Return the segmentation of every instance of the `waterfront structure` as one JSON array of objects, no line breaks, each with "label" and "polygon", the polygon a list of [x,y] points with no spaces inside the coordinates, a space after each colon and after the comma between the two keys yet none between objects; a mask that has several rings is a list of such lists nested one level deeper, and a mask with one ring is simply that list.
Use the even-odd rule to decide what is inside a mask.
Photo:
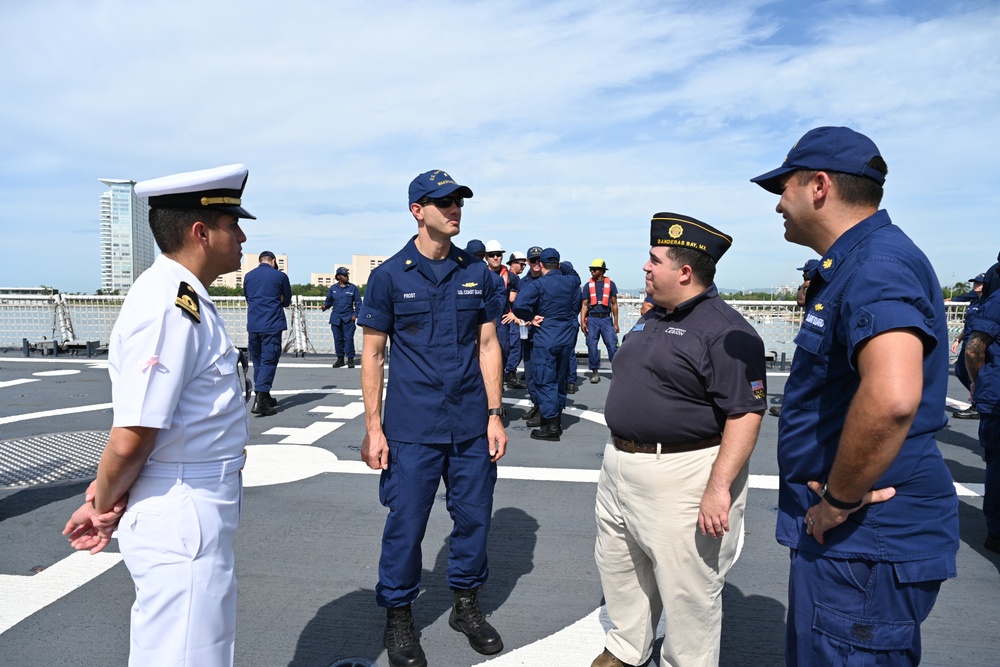
[{"label": "waterfront structure", "polygon": [[[244,252],[241,264],[241,268],[236,271],[221,275],[216,280],[211,283],[212,287],[242,288],[244,275],[254,269],[259,265],[259,251],[255,252]],[[279,270],[289,276],[288,263],[288,256],[285,254],[276,254],[276,263]]]},{"label": "waterfront structure", "polygon": [[108,292],[118,291],[123,294],[127,292],[137,277],[153,263],[155,256],[154,240],[148,221],[148,199],[136,195],[134,191],[135,181],[115,179],[98,179],[110,188],[100,195],[101,245],[101,290]]}]

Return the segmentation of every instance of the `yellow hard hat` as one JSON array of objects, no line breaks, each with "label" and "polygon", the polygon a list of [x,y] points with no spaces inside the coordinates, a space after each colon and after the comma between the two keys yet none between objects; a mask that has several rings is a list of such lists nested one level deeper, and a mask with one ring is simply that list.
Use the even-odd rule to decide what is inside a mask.
[{"label": "yellow hard hat", "polygon": [[590,264],[589,268],[597,268],[607,270],[606,264],[604,260],[600,258],[595,258]]}]

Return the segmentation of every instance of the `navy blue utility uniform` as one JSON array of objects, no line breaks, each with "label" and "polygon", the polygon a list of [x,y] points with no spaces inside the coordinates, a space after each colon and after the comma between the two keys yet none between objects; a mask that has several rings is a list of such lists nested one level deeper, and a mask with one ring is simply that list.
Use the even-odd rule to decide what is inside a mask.
[{"label": "navy blue utility uniform", "polygon": [[345,357],[349,359],[354,359],[356,353],[354,340],[356,328],[356,319],[360,314],[362,303],[362,298],[358,289],[353,283],[342,285],[338,282],[330,286],[323,306],[332,311],[329,320],[335,344],[335,352],[338,357]]},{"label": "navy blue utility uniform", "polygon": [[555,268],[545,275],[533,280],[517,294],[513,306],[514,314],[522,320],[531,320],[538,314],[545,318],[534,334],[532,346],[531,361],[534,389],[542,416],[548,419],[557,418],[566,403],[566,383],[569,372],[569,357],[573,350],[577,336],[577,314],[579,310],[579,296],[580,281],[578,276],[564,274]]},{"label": "navy blue utility uniform", "polygon": [[382,428],[390,450],[389,467],[380,474],[380,500],[389,510],[384,529],[376,598],[381,607],[400,607],[412,603],[419,591],[421,567],[421,543],[440,480],[444,479],[447,489],[447,507],[455,524],[449,542],[448,586],[458,589],[474,589],[486,582],[488,571],[486,552],[496,475],[487,440],[488,406],[477,346],[479,326],[497,319],[499,307],[494,276],[485,263],[453,245],[446,259],[435,262],[421,255],[412,239],[402,250],[371,272],[359,323],[388,335],[392,346]]},{"label": "navy blue utility uniform", "polygon": [[272,386],[277,365],[282,351],[281,332],[288,328],[284,311],[291,303],[291,290],[289,278],[285,273],[267,263],[261,263],[258,267],[247,273],[244,279],[243,287],[248,306],[247,316],[248,350],[253,366],[253,382],[257,392],[269,392]]},{"label": "navy blue utility uniform", "polygon": [[954,368],[956,376],[966,389],[971,390],[971,381],[965,363],[965,351],[968,340],[973,328],[973,323],[977,319],[981,304],[979,294],[972,292],[964,296],[968,303],[965,314],[963,324],[963,331],[960,338],[960,347]]},{"label": "navy blue utility uniform", "polygon": [[[527,324],[526,326],[527,338],[521,340],[521,351],[522,361],[524,368],[526,388],[531,403],[536,406],[540,404],[534,382],[532,367],[533,349],[533,345],[534,337],[537,327]],[[535,277],[529,273],[520,280],[520,289],[518,295],[541,276]]]},{"label": "navy blue utility uniform", "polygon": [[[589,355],[588,366],[591,371],[600,369],[600,340],[603,340],[608,352],[609,365],[612,361],[619,347],[612,317],[611,299],[617,297],[618,291],[614,282],[606,277],[599,281],[590,280],[582,285],[581,292],[582,299],[588,304],[586,321],[587,327],[586,341]],[[591,283],[593,283],[594,293],[591,295]]]},{"label": "navy blue utility uniform", "polygon": [[979,435],[986,463],[985,486],[983,508],[989,534],[993,536],[1000,536],[1000,290],[989,295],[981,305],[977,317],[972,323],[972,330],[992,339],[986,349],[984,363],[977,376],[973,398],[976,410],[980,415]]},{"label": "navy blue utility uniform", "polygon": [[[920,660],[919,624],[931,610],[942,580],[956,576],[956,554],[959,543],[957,494],[934,437],[946,421],[944,410],[948,376],[948,334],[939,283],[927,258],[881,210],[846,231],[832,245],[813,274],[779,421],[778,456],[780,474],[777,540],[791,549],[786,661],[790,664],[840,664],[841,655],[879,651],[890,664],[912,664]],[[859,345],[884,332],[902,329],[916,333],[924,343],[923,386],[919,410],[896,458],[873,488],[895,487],[896,495],[886,502],[871,504],[851,513],[845,523],[827,531],[822,546],[808,532],[803,517],[819,499],[806,483],[826,480],[835,459],[844,421],[861,379],[855,364]]]}]

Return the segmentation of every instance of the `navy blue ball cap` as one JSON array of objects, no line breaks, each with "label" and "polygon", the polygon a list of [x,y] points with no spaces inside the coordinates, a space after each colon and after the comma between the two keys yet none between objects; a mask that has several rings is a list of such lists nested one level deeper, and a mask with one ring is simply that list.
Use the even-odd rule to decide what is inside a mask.
[{"label": "navy blue ball cap", "polygon": [[560,254],[555,248],[546,248],[541,251],[539,258],[542,263],[558,263],[560,260]]},{"label": "navy blue ball cap", "polygon": [[276,261],[276,257],[273,252],[266,250],[259,254],[258,261],[263,261],[266,257]]},{"label": "navy blue ball cap", "polygon": [[458,184],[447,172],[440,170],[430,170],[419,175],[411,181],[409,188],[409,205],[414,204],[424,197],[441,198],[452,194],[464,198],[473,198],[473,192],[469,187]]},{"label": "navy blue ball cap", "polygon": [[528,259],[539,259],[543,250],[540,246],[532,246],[527,250],[526,257]]},{"label": "navy blue ball cap", "polygon": [[877,147],[870,138],[847,127],[834,127],[826,126],[813,129],[806,133],[791,149],[780,167],[750,180],[772,193],[781,195],[781,183],[784,177],[793,172],[802,170],[839,172],[867,177],[883,186],[886,176],[869,165],[872,159],[881,156]]},{"label": "navy blue ball cap", "polygon": [[248,176],[248,169],[241,163],[214,168],[177,174],[140,182],[135,185],[136,196],[147,197],[150,208],[171,209],[205,209],[216,210],[233,215],[239,218],[257,219],[242,207],[242,196]]},{"label": "navy blue ball cap", "polygon": [[481,240],[477,239],[471,239],[466,246],[465,251],[473,255],[482,254],[484,255],[486,251],[485,244]]},{"label": "navy blue ball cap", "polygon": [[968,281],[969,282],[973,282],[984,283],[986,278],[986,277],[985,273],[981,273],[976,276]]},{"label": "navy blue ball cap", "polygon": [[811,272],[819,266],[820,262],[818,259],[809,259],[802,267],[798,267],[796,270],[804,272]]},{"label": "navy blue ball cap", "polygon": [[336,269],[335,273],[335,277],[341,275],[349,276],[349,270],[347,267],[341,266]]},{"label": "navy blue ball cap", "polygon": [[697,219],[677,213],[661,212],[654,215],[651,221],[650,234],[650,246],[672,246],[697,250],[708,255],[717,262],[732,244],[732,237]]}]

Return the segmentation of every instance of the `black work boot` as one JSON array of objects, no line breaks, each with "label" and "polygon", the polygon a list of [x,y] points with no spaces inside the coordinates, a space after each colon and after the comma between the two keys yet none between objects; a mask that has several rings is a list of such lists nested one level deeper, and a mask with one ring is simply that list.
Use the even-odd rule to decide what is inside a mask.
[{"label": "black work boot", "polygon": [[347,368],[351,369],[355,368],[355,362],[353,357],[351,357],[347,359]]},{"label": "black work boot", "polygon": [[338,356],[335,363],[333,365],[334,369],[335,368],[343,367],[345,365],[345,361],[343,356]]},{"label": "black work boot", "polygon": [[466,590],[460,589],[453,589],[454,606],[449,618],[449,624],[452,629],[463,633],[467,636],[470,646],[477,652],[484,655],[491,655],[502,651],[503,647],[502,639],[496,630],[486,620],[480,609],[477,597],[479,588]]},{"label": "black work boot", "polygon": [[526,421],[526,426],[533,427],[539,426],[541,422],[540,410],[538,405],[532,405],[532,407],[523,417]]},{"label": "black work boot", "polygon": [[560,430],[558,417],[550,419],[541,417],[541,427],[531,431],[530,436],[532,439],[556,442],[560,441]]},{"label": "black work boot", "polygon": [[387,650],[389,663],[393,667],[427,667],[427,661],[414,628],[411,604],[401,607],[387,609],[387,621],[384,633],[384,645]]},{"label": "black work boot", "polygon": [[257,392],[255,396],[255,401],[251,412],[263,416],[271,416],[277,413],[276,407],[277,402],[270,396],[269,392]]},{"label": "black work boot", "polygon": [[600,375],[599,370],[593,369],[591,372],[590,383],[595,384],[600,382]]},{"label": "black work boot", "polygon": [[516,372],[512,371],[506,375],[505,380],[506,386],[510,389],[526,389],[526,384],[522,381],[517,378]]}]

